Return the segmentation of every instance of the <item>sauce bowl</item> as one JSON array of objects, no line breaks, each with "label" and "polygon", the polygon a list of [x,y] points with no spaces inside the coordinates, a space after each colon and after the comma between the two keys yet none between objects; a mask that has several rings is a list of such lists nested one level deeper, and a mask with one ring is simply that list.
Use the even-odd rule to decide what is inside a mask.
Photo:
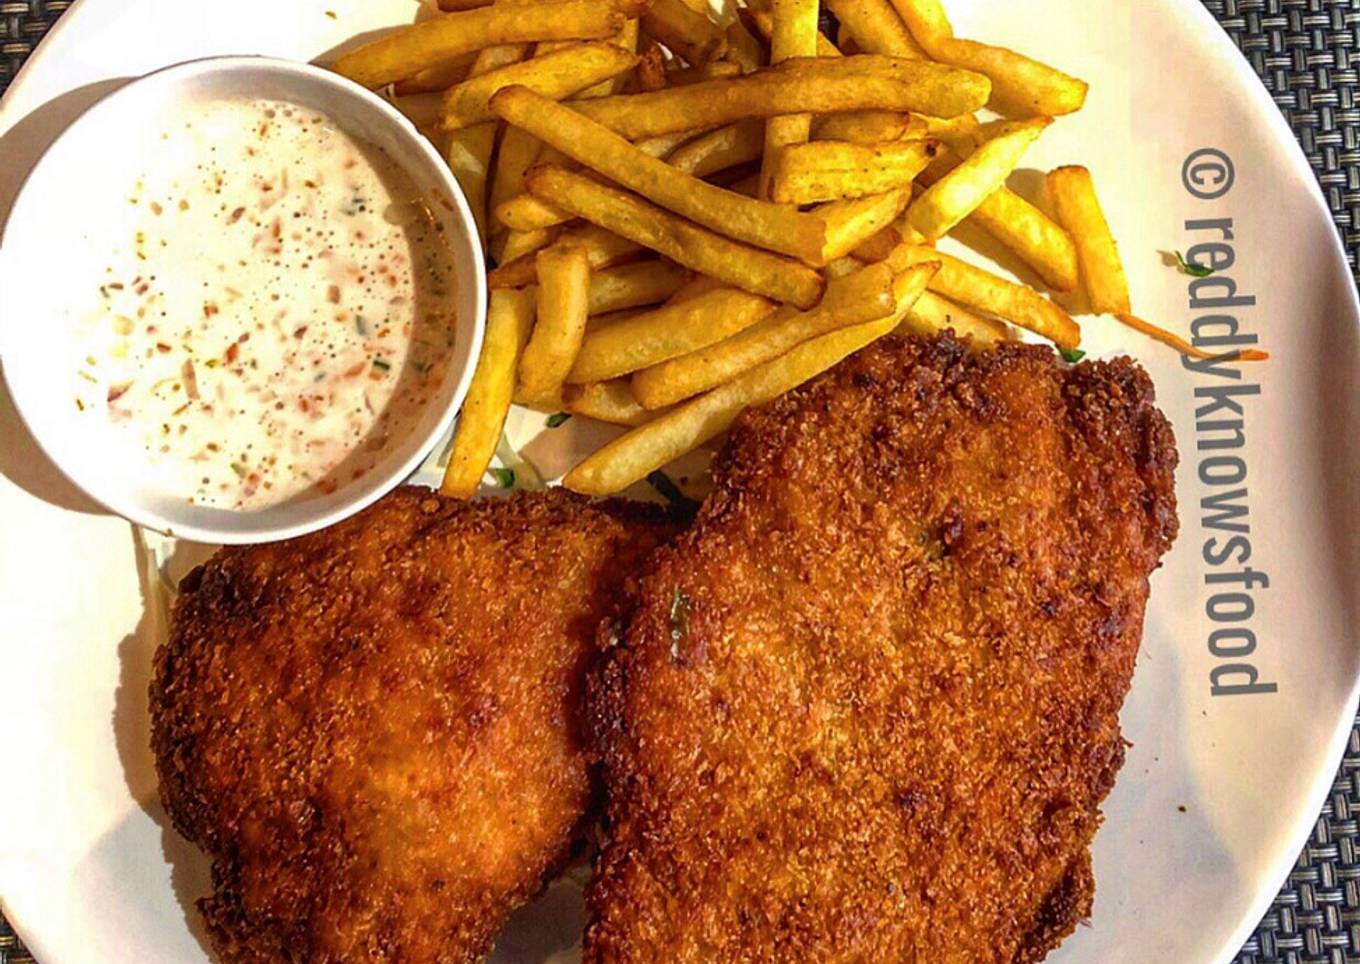
[{"label": "sauce bowl", "polygon": [[[449,169],[432,145],[387,100],[320,67],[261,57],[222,57],[179,64],[130,82],[91,107],[55,140],[26,179],[0,237],[0,366],[18,412],[42,449],[63,473],[103,506],[135,523],[180,538],[211,543],[253,543],[288,538],[327,526],[372,503],[415,471],[450,426],[466,394],[481,346],[486,305],[485,267],[472,214]],[[326,488],[312,486],[277,503],[249,509],[212,507],[168,489],[150,457],[131,452],[124,432],[102,413],[93,418],[71,396],[72,359],[81,353],[72,286],[104,271],[102,255],[83,234],[90,219],[128,218],[116,208],[157,146],[158,120],[191,105],[236,98],[286,102],[323,115],[352,139],[379,150],[409,177],[448,247],[454,280],[447,293],[454,319],[442,376],[406,429],[382,440],[367,471]],[[177,253],[166,250],[157,254],[160,271],[174,273]]]}]

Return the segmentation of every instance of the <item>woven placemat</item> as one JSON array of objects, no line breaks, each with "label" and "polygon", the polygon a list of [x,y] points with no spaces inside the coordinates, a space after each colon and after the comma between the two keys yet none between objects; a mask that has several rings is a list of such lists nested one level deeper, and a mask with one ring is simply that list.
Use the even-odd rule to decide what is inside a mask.
[{"label": "woven placemat", "polygon": [[[1360,0],[1202,0],[1250,61],[1290,123],[1319,178],[1336,223],[1345,240],[1353,273],[1360,250],[1360,104]],[[1271,908],[1237,958],[1236,964],[1343,964],[1360,961],[1360,743],[1359,718],[1344,759],[1314,830]],[[72,0],[0,0],[0,93],[38,42]],[[0,964],[32,964],[33,960],[0,916]]]}]

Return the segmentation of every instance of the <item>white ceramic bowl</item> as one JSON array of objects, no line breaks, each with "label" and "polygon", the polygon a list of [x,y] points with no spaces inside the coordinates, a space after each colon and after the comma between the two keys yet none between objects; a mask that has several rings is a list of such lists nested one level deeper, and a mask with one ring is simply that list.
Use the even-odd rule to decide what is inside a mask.
[{"label": "white ceramic bowl", "polygon": [[[481,345],[486,301],[485,272],[473,218],[458,185],[439,155],[411,123],[383,99],[338,75],[310,65],[259,57],[224,57],[189,62],[152,73],[115,91],[80,116],[46,151],[25,182],[0,237],[0,363],[18,411],[43,450],[72,481],[105,507],[139,524],[183,538],[204,542],[247,543],[287,538],[330,525],[373,502],[413,472],[450,425],[466,393]],[[454,255],[457,334],[441,389],[408,434],[391,440],[373,470],[325,495],[314,489],[267,508],[239,511],[198,506],[158,488],[147,461],[129,457],[125,439],[104,420],[80,417],[69,394],[72,327],[71,278],[94,278],[98,265],[79,262],[102,257],[76,242],[84,218],[110,216],[109,198],[125,195],[148,151],[155,150],[156,117],[187,102],[230,97],[264,98],[292,102],[327,114],[344,131],[386,152],[433,201],[428,207],[440,218]]]}]

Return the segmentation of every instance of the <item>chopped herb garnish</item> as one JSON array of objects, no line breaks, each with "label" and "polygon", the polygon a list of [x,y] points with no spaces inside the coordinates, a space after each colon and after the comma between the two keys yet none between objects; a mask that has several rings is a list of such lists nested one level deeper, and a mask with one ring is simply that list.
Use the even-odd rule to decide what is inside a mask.
[{"label": "chopped herb garnish", "polygon": [[689,628],[690,600],[677,584],[673,589],[672,599],[669,614],[669,626],[671,642],[670,652],[673,660],[679,661],[681,645],[687,641]]},{"label": "chopped herb garnish", "polygon": [[369,333],[366,320],[362,314],[356,314],[355,319],[355,328],[357,333],[361,336],[366,337]]},{"label": "chopped herb garnish", "polygon": [[686,496],[666,473],[659,470],[647,474],[646,481],[673,506],[691,511],[697,507],[697,503]]},{"label": "chopped herb garnish", "polygon": [[342,213],[348,216],[354,216],[358,214],[367,212],[367,200],[361,195],[355,194],[342,209]]},{"label": "chopped herb garnish", "polygon": [[1059,348],[1059,352],[1064,360],[1069,363],[1074,364],[1082,360],[1085,356],[1086,352],[1079,349]]},{"label": "chopped herb garnish", "polygon": [[237,476],[242,478],[246,475],[246,471],[244,467],[237,462],[230,463],[230,467]]},{"label": "chopped herb garnish", "polygon": [[385,372],[390,370],[391,366],[390,362],[381,358],[375,358],[372,363],[374,369]]},{"label": "chopped herb garnish", "polygon": [[570,419],[571,415],[565,412],[558,412],[547,417],[545,425],[549,428],[556,428],[560,426]]},{"label": "chopped herb garnish", "polygon": [[489,470],[499,487],[503,489],[512,489],[515,485],[516,477],[513,469],[497,467]]},{"label": "chopped herb garnish", "polygon": [[1216,269],[1208,266],[1193,262],[1188,262],[1180,251],[1176,251],[1175,254],[1179,270],[1188,275],[1199,278],[1207,277],[1214,274]]}]

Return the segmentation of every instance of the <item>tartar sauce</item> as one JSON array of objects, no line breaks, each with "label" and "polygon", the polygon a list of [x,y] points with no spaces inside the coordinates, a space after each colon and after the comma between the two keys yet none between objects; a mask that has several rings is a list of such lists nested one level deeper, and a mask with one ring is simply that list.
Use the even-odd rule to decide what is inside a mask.
[{"label": "tartar sauce", "polygon": [[74,359],[75,405],[90,417],[113,420],[144,450],[159,488],[198,505],[245,510],[266,507],[308,490],[327,492],[373,468],[390,438],[410,430],[444,378],[455,336],[452,253],[414,181],[381,151],[349,135],[324,115],[286,102],[240,99],[187,105],[164,123],[143,175],[128,187],[126,221],[86,226],[86,240],[110,252],[104,274],[89,293],[92,309],[80,315],[82,357]]}]

